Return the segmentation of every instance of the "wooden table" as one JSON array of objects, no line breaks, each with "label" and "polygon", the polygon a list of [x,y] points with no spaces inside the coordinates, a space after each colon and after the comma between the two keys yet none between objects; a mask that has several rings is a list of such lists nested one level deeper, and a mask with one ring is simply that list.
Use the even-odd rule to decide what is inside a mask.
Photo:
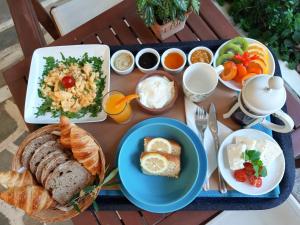
[{"label": "wooden table", "polygon": [[[151,30],[146,27],[143,22],[135,12],[135,0],[127,0],[123,2],[81,26],[72,32],[54,41],[50,46],[63,45],[86,44],[107,44],[111,46],[131,45],[138,44],[161,43],[154,35]],[[200,15],[191,14],[184,29],[163,42],[197,41],[202,40],[209,40],[228,39],[237,36],[238,32],[234,28],[217,8],[211,0],[201,0],[201,10]],[[16,103],[19,108],[21,113],[23,114],[30,62],[31,58],[29,56],[3,73]],[[110,129],[114,129],[114,138],[119,139],[125,131],[123,126],[114,124],[109,120],[100,124],[87,124],[81,125],[95,135],[101,143],[101,138],[108,138],[109,134],[105,132]],[[136,76],[128,76],[128,78],[124,78],[112,74],[112,87],[120,87],[124,79],[129,83],[131,78],[136,83]],[[113,162],[114,158],[114,151],[110,148],[116,148],[115,141],[113,145],[103,144],[103,148],[108,162]],[[123,199],[116,203],[120,206],[119,209],[136,209],[128,204],[127,200]],[[143,113],[139,113],[136,119],[127,126],[131,126],[136,122],[150,116]],[[218,91],[229,94],[228,99],[235,94],[232,92],[227,92],[222,85]],[[100,201],[104,209],[116,209],[116,207],[108,204],[106,208],[106,202]],[[176,117],[176,112],[169,111],[165,116]],[[182,95],[177,102],[183,106]],[[37,128],[36,126],[28,125],[31,131]],[[217,203],[221,200],[216,198],[213,202]]]}]

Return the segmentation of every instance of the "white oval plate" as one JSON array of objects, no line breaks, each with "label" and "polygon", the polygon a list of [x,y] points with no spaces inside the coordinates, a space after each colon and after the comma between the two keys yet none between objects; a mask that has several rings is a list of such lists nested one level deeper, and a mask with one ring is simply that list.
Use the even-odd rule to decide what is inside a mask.
[{"label": "white oval plate", "polygon": [[285,168],[285,161],[283,153],[274,160],[267,168],[268,175],[262,179],[262,187],[258,188],[251,185],[247,182],[240,182],[236,181],[234,177],[233,172],[229,167],[229,165],[226,148],[228,144],[234,143],[234,138],[238,136],[246,136],[252,139],[266,139],[273,142],[279,146],[277,142],[270,136],[263,132],[255,129],[242,129],[232,133],[228,136],[224,140],[221,145],[218,154],[218,162],[219,168],[224,179],[232,188],[242,193],[249,195],[260,195],[265,194],[273,190],[281,181],[284,174]]},{"label": "white oval plate", "polygon": [[[269,49],[262,43],[254,39],[248,38],[244,38],[250,43],[258,43],[262,45],[267,49],[269,56],[269,62],[268,62],[270,66],[269,73],[269,74],[273,76],[275,72],[275,64],[273,56]],[[222,80],[220,76],[219,75],[219,80],[227,87],[233,90],[237,91],[241,91],[242,85],[234,81],[226,81]],[[216,65],[216,61],[219,56],[219,52],[222,47],[230,41],[230,40],[221,45],[217,50],[214,57],[213,64],[214,67],[218,67]]]}]

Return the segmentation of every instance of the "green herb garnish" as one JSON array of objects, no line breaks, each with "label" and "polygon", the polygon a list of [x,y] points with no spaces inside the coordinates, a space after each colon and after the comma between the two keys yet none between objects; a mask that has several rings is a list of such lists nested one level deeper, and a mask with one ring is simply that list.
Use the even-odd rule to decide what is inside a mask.
[{"label": "green herb garnish", "polygon": [[261,153],[259,151],[255,150],[246,150],[243,156],[246,162],[248,162],[252,163],[255,174],[253,174],[257,177],[266,177],[267,175],[267,170],[265,166],[263,164],[262,160],[260,158]]},{"label": "green herb garnish", "polygon": [[[105,81],[106,77],[103,75],[102,70],[103,61],[101,58],[93,56],[94,57],[89,57],[87,53],[84,53],[81,58],[70,57],[66,57],[61,53],[62,60],[57,60],[53,57],[44,57],[45,61],[46,61],[40,82],[38,92],[38,96],[43,100],[41,106],[37,107],[37,111],[35,114],[36,117],[44,115],[48,112],[50,112],[52,117],[58,117],[62,115],[66,116],[69,118],[80,118],[84,116],[89,113],[91,117],[96,117],[98,113],[102,110],[102,103],[103,93],[105,86]],[[96,96],[94,100],[93,104],[90,105],[81,109],[77,112],[66,112],[61,109],[54,109],[52,106],[52,101],[49,97],[42,94],[41,88],[44,83],[44,77],[52,70],[57,67],[61,63],[67,66],[74,65],[72,64],[77,64],[81,67],[87,63],[91,64],[94,72],[98,72],[99,76],[95,78],[96,89]]]}]

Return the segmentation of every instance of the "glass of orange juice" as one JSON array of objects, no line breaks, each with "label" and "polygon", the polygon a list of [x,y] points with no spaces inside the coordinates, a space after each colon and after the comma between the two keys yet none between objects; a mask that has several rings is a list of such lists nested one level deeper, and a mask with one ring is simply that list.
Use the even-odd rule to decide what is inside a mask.
[{"label": "glass of orange juice", "polygon": [[103,98],[102,105],[105,112],[116,122],[121,124],[129,122],[132,116],[132,110],[129,102],[123,101],[121,100],[125,98],[125,95],[122,93],[118,91],[109,91]]}]

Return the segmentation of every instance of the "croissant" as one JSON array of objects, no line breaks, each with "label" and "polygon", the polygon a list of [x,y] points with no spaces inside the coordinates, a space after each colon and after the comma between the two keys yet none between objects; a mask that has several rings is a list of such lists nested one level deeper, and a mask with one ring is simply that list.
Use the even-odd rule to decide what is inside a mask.
[{"label": "croissant", "polygon": [[21,209],[25,211],[27,214],[31,215],[45,209],[47,209],[55,205],[53,200],[45,189],[39,186],[28,186],[24,187],[21,187],[11,188],[4,192],[0,193],[0,199],[1,199],[9,204]]},{"label": "croissant", "polygon": [[93,175],[100,174],[100,164],[99,147],[91,137],[90,137],[86,131],[76,126],[72,126],[70,135],[71,143],[71,147],[74,158],[80,163]]},{"label": "croissant", "polygon": [[71,148],[70,139],[70,133],[72,126],[74,126],[66,116],[61,116],[60,119],[60,126],[61,132],[60,141],[63,146],[67,148]]},{"label": "croissant", "polygon": [[0,184],[2,185],[6,188],[19,187],[24,186],[31,185],[35,183],[33,178],[31,174],[27,169],[25,172],[21,173],[19,173],[15,171],[0,172]]}]

